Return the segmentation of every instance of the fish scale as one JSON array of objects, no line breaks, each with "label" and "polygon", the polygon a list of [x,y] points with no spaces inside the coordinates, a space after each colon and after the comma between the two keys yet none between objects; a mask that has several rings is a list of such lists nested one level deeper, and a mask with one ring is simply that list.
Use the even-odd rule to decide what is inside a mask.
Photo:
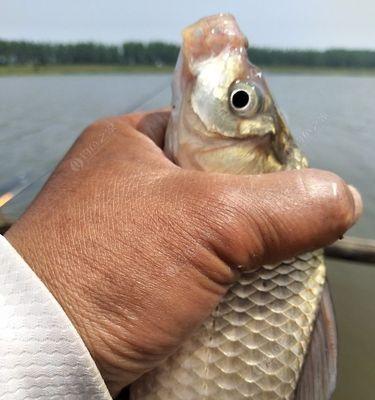
[{"label": "fish scale", "polygon": [[320,296],[325,280],[325,268],[321,251],[303,255],[275,266],[264,266],[252,272],[243,272],[240,278],[230,289],[211,317],[183,344],[181,348],[160,367],[147,374],[132,387],[132,399],[156,400],[179,399],[183,400],[216,399],[288,400],[292,399],[307,348]]}]

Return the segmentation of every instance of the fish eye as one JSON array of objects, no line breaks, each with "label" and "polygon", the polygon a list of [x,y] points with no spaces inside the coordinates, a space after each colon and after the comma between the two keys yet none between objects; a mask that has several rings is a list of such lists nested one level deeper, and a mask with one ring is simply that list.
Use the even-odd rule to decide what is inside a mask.
[{"label": "fish eye", "polygon": [[263,97],[259,88],[254,84],[248,82],[240,81],[235,81],[231,86],[229,90],[229,105],[233,113],[243,117],[249,117],[259,111],[262,105],[263,101]]},{"label": "fish eye", "polygon": [[231,104],[234,109],[242,109],[246,107],[249,104],[250,100],[250,96],[248,92],[242,89],[238,89],[238,90],[233,91],[231,95]]}]

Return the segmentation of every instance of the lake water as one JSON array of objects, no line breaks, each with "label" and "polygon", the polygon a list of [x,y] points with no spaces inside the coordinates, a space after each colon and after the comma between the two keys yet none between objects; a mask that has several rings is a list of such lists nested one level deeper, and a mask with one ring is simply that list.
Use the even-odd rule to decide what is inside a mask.
[{"label": "lake water", "polygon": [[[15,177],[21,177],[24,183],[30,182],[51,169],[63,155],[86,125],[100,117],[131,111],[135,109],[148,109],[169,104],[170,92],[169,87],[170,75],[77,75],[64,76],[0,77],[0,192],[7,189]],[[350,231],[352,235],[375,238],[375,133],[375,77],[269,74],[268,80],[275,97],[301,147],[310,159],[311,166],[327,169],[336,172],[360,190],[363,195],[365,206],[364,216],[359,224]],[[373,390],[375,379],[375,298],[375,268],[351,263],[329,261],[329,274],[336,310],[340,340],[340,358],[339,383],[335,399],[369,399],[374,397]]]}]

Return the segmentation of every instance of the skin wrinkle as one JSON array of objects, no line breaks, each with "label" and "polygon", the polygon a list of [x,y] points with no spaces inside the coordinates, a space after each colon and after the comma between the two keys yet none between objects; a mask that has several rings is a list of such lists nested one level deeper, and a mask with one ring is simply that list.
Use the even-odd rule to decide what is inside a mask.
[{"label": "skin wrinkle", "polygon": [[[171,226],[175,236],[179,237],[179,241],[176,241],[177,246],[181,248],[181,253],[184,249],[179,244],[183,237],[186,244],[185,249],[189,251],[186,255],[188,259],[192,259],[191,267],[192,266],[197,269],[198,272],[218,284],[226,284],[229,282],[221,280],[217,281],[219,277],[216,273],[212,274],[215,268],[210,268],[206,271],[200,268],[199,258],[208,250],[202,241],[198,240],[199,234],[204,234],[203,230],[200,228],[199,217],[203,219],[205,215],[196,210],[188,217],[188,221],[191,221],[189,225],[189,229],[185,229],[183,224],[181,224],[179,220],[175,221],[171,224],[166,221],[161,221]],[[231,281],[233,277],[227,266],[221,265],[221,270],[223,273],[227,270],[228,279]],[[183,209],[182,203],[180,211]],[[218,266],[216,261],[216,263],[216,269]]]},{"label": "skin wrinkle", "polygon": [[[254,217],[250,214],[246,213],[246,211],[242,211],[244,216],[248,222],[248,225],[252,227],[253,234],[251,238],[247,243],[251,243],[252,250],[250,249],[247,250],[248,254],[248,259],[240,264],[246,268],[257,266],[261,265],[261,256],[265,251],[265,242],[260,225]],[[247,202],[252,204],[252,207],[254,211],[254,215],[259,215],[260,208],[257,200],[255,194],[248,195],[244,185],[238,185],[238,188],[243,209],[246,209],[243,205]],[[252,184],[250,181],[250,187],[252,191],[256,192],[256,182],[259,176],[255,174],[254,179],[254,187],[253,189]],[[242,209],[240,206],[239,208],[241,211]]]},{"label": "skin wrinkle", "polygon": [[[190,235],[187,230],[183,230],[182,236],[180,231],[176,229],[174,231],[179,240],[172,241],[176,244],[171,248],[169,240],[165,243],[166,247],[171,249],[175,257],[170,262],[174,264],[174,271],[178,270],[181,275],[184,268],[188,274],[186,278],[188,280],[191,274],[196,275],[195,272],[199,274],[196,279],[199,284],[203,289],[211,291],[215,294],[220,296],[224,294],[224,292],[221,285],[223,284],[222,279],[218,282],[216,279],[216,274],[212,275],[211,270],[215,271],[215,267],[208,268],[208,262],[200,264],[199,260],[206,260],[210,255],[209,250],[205,248],[204,244],[194,239],[194,236]],[[217,270],[220,260],[212,259],[212,265],[215,265]],[[223,265],[222,269],[227,267]],[[201,268],[204,264],[205,268]],[[190,270],[192,266],[194,270]]]},{"label": "skin wrinkle", "polygon": [[[123,338],[124,344],[123,349],[128,349],[122,352],[122,348],[118,349],[115,345],[117,339],[119,335],[113,335],[117,333],[115,329],[113,329],[111,324],[110,328],[111,334],[109,335],[103,330],[99,330],[99,336],[100,342],[103,346],[102,352],[100,352],[102,360],[100,366],[103,371],[107,372],[109,376],[117,376],[116,382],[117,381],[121,380],[124,374],[128,374],[132,376],[134,380],[141,375],[144,367],[142,369],[143,360],[147,359],[148,363],[155,360],[156,356],[151,354],[149,357],[145,351],[138,352],[134,350],[129,351],[129,349],[134,349],[132,343],[127,343],[127,339],[125,335]],[[118,364],[117,366],[113,366],[113,353],[117,354],[116,356]]]},{"label": "skin wrinkle", "polygon": [[[278,197],[276,194],[272,193],[267,197],[263,199],[264,209],[269,210],[268,213],[262,212],[263,228],[265,233],[262,235],[267,245],[268,249],[277,248],[282,248],[280,237],[284,236],[277,232],[285,232],[285,235],[293,231],[294,227],[289,221],[282,217],[292,210],[297,208],[290,199],[290,194],[286,192],[286,193],[279,191],[279,197],[282,196],[286,200],[281,203],[285,205],[283,209],[280,208],[278,202]],[[301,207],[297,212],[301,213]]]},{"label": "skin wrinkle", "polygon": [[[121,325],[113,326],[111,323],[111,332],[109,335],[106,331],[102,331],[101,339],[111,353],[117,353],[117,357],[120,359],[126,359],[126,364],[130,362],[138,363],[146,358],[148,362],[155,362],[160,357],[160,353],[165,353],[165,349],[159,349],[155,348],[153,344],[152,345],[143,343],[140,345],[137,341],[131,340],[125,335],[124,336],[124,331]],[[118,349],[112,347],[116,345],[116,340],[119,336],[123,336],[122,339],[125,345],[129,345]],[[166,335],[165,337],[168,338],[172,335],[166,331],[162,333]],[[169,345],[168,348],[169,351]]]},{"label": "skin wrinkle", "polygon": [[[112,328],[111,330],[113,333],[115,338],[119,337],[118,336],[122,337],[123,334],[124,336],[124,340],[126,343],[126,338],[128,331],[132,332],[132,331],[136,332],[140,329],[137,326],[131,327],[126,326],[126,329],[123,328],[124,322],[120,320],[111,320],[110,323]],[[128,347],[124,346],[124,349],[127,349],[126,352],[129,352],[129,347],[135,353],[140,355],[144,354],[146,357],[147,353],[144,341],[143,341],[138,350],[137,350],[134,344],[133,345]],[[167,331],[163,331],[162,333],[164,337],[168,338],[167,333]],[[116,327],[117,325],[118,329],[117,331]],[[107,334],[107,338],[108,340],[108,336]],[[138,357],[141,358],[141,356]]]},{"label": "skin wrinkle", "polygon": [[[200,221],[209,216],[203,211],[206,207],[202,204],[202,212],[198,209],[190,210],[189,202],[178,202],[180,205],[179,211],[184,213],[184,204],[188,205],[186,212],[191,213],[188,218],[188,221],[191,221],[189,229],[184,229],[184,226],[177,220],[174,224],[170,224],[169,221],[161,221],[170,226],[180,238],[179,243],[182,237],[187,236],[185,251],[189,251],[187,255],[192,261],[191,265],[198,266],[197,271],[201,274],[217,283],[226,285],[232,282],[234,277],[233,273],[227,265],[219,260],[212,261],[212,265],[217,266],[206,271],[207,267],[202,269],[199,259],[209,252],[208,246],[201,241],[197,241],[198,233],[204,233],[200,227]],[[226,274],[225,280],[218,278],[221,276],[213,272],[218,269],[220,265],[220,272]],[[190,228],[193,233],[188,233]],[[183,235],[180,235],[182,231]],[[178,195],[176,195],[177,199]]]},{"label": "skin wrinkle", "polygon": [[[167,331],[164,331],[162,332],[165,337]],[[143,348],[145,344],[146,343],[142,342],[142,347],[141,345],[142,349],[143,349]],[[161,328],[163,325],[162,323]],[[160,329],[160,328],[161,327],[157,328]],[[170,332],[169,333],[170,335]]]},{"label": "skin wrinkle", "polygon": [[[237,254],[240,253],[237,265],[249,268],[254,267],[255,262],[261,262],[258,255],[263,253],[265,244],[261,227],[256,218],[246,212],[243,204],[246,204],[242,197],[241,192],[236,189],[232,191],[228,191],[219,197],[221,200],[223,212],[215,215],[216,221],[213,225],[214,227],[219,224],[221,228],[217,231],[218,235],[222,229],[228,229],[228,227],[238,227],[228,234],[225,243],[220,243],[221,246],[225,246],[229,249],[226,253],[233,253],[233,249],[237,247]],[[261,215],[261,210],[257,205],[258,201],[255,197],[251,197],[246,200],[253,204],[253,211],[257,216]],[[238,241],[239,232],[246,231],[245,225],[250,226],[252,231],[248,238],[242,241]],[[248,244],[255,249],[250,255],[248,248]],[[244,243],[245,245],[239,253],[239,243]],[[224,223],[227,226],[223,227]],[[259,238],[262,240],[257,240]]]},{"label": "skin wrinkle", "polygon": [[[223,294],[222,286],[232,282],[233,278],[233,274],[229,267],[219,259],[213,258],[208,244],[200,240],[196,240],[199,234],[204,235],[203,231],[200,227],[200,223],[194,224],[194,222],[190,224],[191,233],[180,224],[177,220],[173,230],[179,239],[176,243],[175,247],[185,254],[185,260],[187,261],[187,265],[192,266],[204,280],[199,280],[200,284],[204,284],[204,288],[212,290],[219,295]],[[200,260],[205,260],[205,262],[201,262]],[[180,235],[182,231],[184,235]]]},{"label": "skin wrinkle", "polygon": [[[277,228],[273,226],[272,216],[264,212],[263,208],[259,208],[257,212],[258,218],[257,216],[257,221],[256,226],[258,226],[258,236],[260,237],[261,245],[261,250],[260,255],[263,251],[263,253],[267,253],[272,254],[272,249],[280,249],[279,240],[278,240],[280,236],[277,235]],[[254,260],[261,263],[263,262],[256,259]],[[280,227],[277,225],[278,229]],[[269,208],[272,209],[272,207]]]},{"label": "skin wrinkle", "polygon": [[[173,165],[153,142],[161,143],[169,114],[154,112],[113,118],[95,123],[84,132],[55,171],[41,193],[20,220],[7,232],[6,237],[46,285],[64,309],[89,349],[113,395],[150,368],[150,356],[155,365],[173,352],[182,341],[195,330],[217,305],[234,275],[230,268],[241,260],[256,268],[261,263],[283,259],[335,240],[353,223],[353,200],[347,187],[335,175],[314,170],[243,177],[183,170]],[[110,123],[115,129],[112,135],[78,171],[71,169],[71,163],[90,143],[99,142],[104,129]],[[305,179],[320,189],[309,193],[297,179]],[[155,135],[152,141],[136,130],[135,125]],[[332,183],[337,183],[337,197],[333,194]]]}]

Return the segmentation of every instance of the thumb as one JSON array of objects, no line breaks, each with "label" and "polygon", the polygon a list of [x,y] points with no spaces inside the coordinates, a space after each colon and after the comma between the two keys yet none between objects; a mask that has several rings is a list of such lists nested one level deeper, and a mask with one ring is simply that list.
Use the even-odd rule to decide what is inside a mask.
[{"label": "thumb", "polygon": [[299,254],[322,247],[333,242],[342,236],[356,221],[362,213],[362,201],[358,192],[333,173],[319,170],[307,169],[303,170],[288,171],[252,176],[215,175],[211,185],[205,182],[206,188],[212,191],[209,196],[213,200],[206,203],[205,221],[209,221],[212,228],[211,243],[217,254],[229,264],[253,267],[269,263],[275,263]]}]

